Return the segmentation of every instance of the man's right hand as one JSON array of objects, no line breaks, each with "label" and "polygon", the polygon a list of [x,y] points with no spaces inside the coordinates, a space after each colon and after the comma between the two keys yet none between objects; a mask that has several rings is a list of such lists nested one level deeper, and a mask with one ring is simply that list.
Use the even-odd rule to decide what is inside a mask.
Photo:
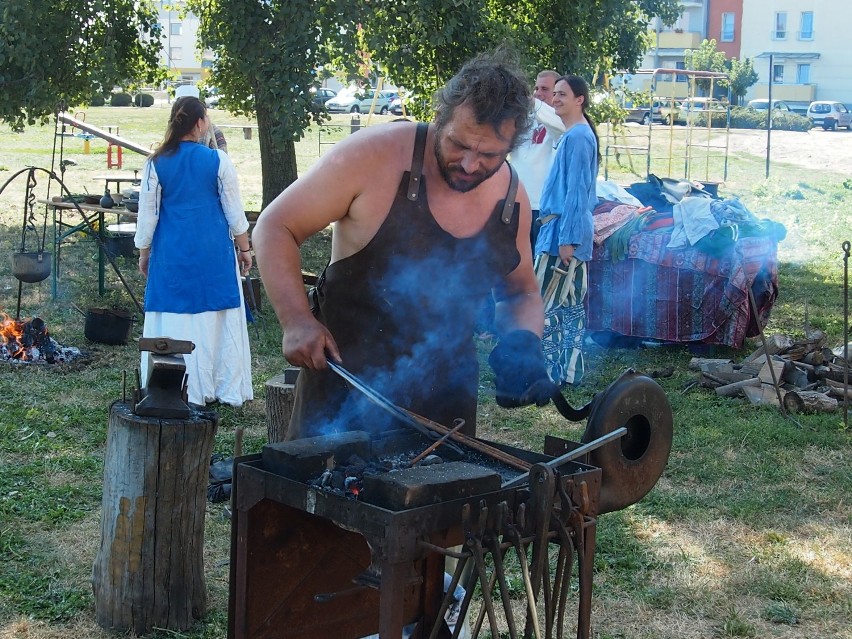
[{"label": "man's right hand", "polygon": [[315,370],[322,370],[327,368],[327,362],[329,358],[338,363],[342,363],[339,349],[332,335],[324,325],[312,317],[303,321],[289,323],[282,339],[282,348],[285,359],[292,365]]}]

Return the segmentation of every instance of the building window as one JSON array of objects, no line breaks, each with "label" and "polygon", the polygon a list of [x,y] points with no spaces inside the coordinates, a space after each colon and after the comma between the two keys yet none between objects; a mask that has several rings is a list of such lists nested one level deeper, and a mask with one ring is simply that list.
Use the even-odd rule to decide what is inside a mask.
[{"label": "building window", "polygon": [[810,72],[811,64],[798,64],[797,69],[797,84],[806,84],[810,83]]},{"label": "building window", "polygon": [[735,14],[731,12],[723,12],[721,16],[721,27],[720,42],[733,42],[735,38]]},{"label": "building window", "polygon": [[170,47],[169,52],[170,59],[174,61],[177,60],[182,60],[182,47]]},{"label": "building window", "polygon": [[775,12],[775,24],[773,36],[773,39],[778,40],[785,40],[787,36],[787,12]]},{"label": "building window", "polygon": [[784,64],[773,64],[773,83],[779,84],[783,83],[784,71]]},{"label": "building window", "polygon": [[[688,76],[683,74],[675,74],[675,82],[688,82]],[[685,62],[681,61],[676,61],[676,69],[685,70]]]},{"label": "building window", "polygon": [[800,40],[813,40],[813,11],[806,11],[801,13],[801,17],[799,37]]},{"label": "building window", "polygon": [[171,22],[170,25],[170,35],[175,36],[182,35],[182,22]]}]

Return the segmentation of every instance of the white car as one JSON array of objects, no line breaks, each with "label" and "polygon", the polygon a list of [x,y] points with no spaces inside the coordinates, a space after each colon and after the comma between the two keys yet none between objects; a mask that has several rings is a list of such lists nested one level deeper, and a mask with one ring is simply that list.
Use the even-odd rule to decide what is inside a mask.
[{"label": "white car", "polygon": [[[329,113],[369,113],[372,106],[374,113],[387,114],[390,106],[390,96],[384,91],[377,92],[373,89],[357,89],[349,87],[342,90],[334,97],[328,100],[325,105]],[[372,105],[375,97],[375,106]]]},{"label": "white car", "polygon": [[843,103],[831,101],[814,101],[808,106],[807,115],[813,126],[820,126],[826,130],[835,130],[839,127],[845,127],[849,130],[852,130],[852,113]]},{"label": "white car", "polygon": [[[755,110],[764,111],[768,110],[769,106],[769,99],[755,99],[748,102],[747,107]],[[792,110],[787,104],[787,103],[780,100],[772,100],[772,102],[774,111],[791,112]]]}]

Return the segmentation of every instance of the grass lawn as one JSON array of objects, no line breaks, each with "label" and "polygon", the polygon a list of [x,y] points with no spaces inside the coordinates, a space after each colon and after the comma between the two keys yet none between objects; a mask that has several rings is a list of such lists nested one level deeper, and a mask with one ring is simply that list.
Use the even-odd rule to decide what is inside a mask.
[{"label": "grass lawn", "polygon": [[[797,424],[770,410],[689,387],[696,374],[686,369],[692,353],[685,347],[591,350],[589,375],[581,387],[568,391],[569,401],[579,406],[629,366],[643,372],[673,366],[675,375],[660,380],[675,413],[674,445],[667,470],[655,489],[638,505],[600,517],[598,530],[592,622],[595,639],[702,639],[722,637],[852,639],[852,484],[850,436],[840,413],[796,416]],[[115,274],[107,269],[107,298],[97,296],[96,249],[83,233],[64,244],[55,299],[48,280],[22,287],[21,317],[42,316],[60,343],[81,348],[86,357],[55,367],[0,364],[0,639],[49,639],[111,636],[95,624],[90,572],[98,545],[103,462],[109,407],[132,381],[139,360],[136,345],[108,346],[87,342],[79,308],[130,302]],[[776,162],[766,180],[764,157],[740,150],[732,135],[723,197],[738,196],[754,214],[784,223],[789,235],[779,247],[780,295],[766,332],[802,336],[806,321],[828,333],[830,347],[843,339],[843,241],[852,237],[852,182],[836,161],[812,168]],[[26,165],[58,169],[58,152],[77,163],[66,170],[65,180],[72,193],[103,193],[104,182],[94,177],[106,172],[106,143],[94,139],[88,156],[79,137],[54,137],[53,124],[17,134],[0,125],[0,184]],[[266,439],[264,383],[286,366],[280,352],[281,332],[267,303],[250,335],[256,400],[240,410],[222,406],[215,451],[231,454],[237,425],[245,428],[244,452],[259,452]],[[494,404],[491,370],[483,366],[479,432],[484,437],[539,450],[547,433],[578,439],[583,424],[566,423],[552,407],[503,410]],[[220,638],[226,636],[229,526],[221,504],[207,504],[205,562],[209,592],[208,615],[188,632],[155,631],[151,637]],[[84,116],[97,126],[119,125],[121,136],[147,146],[161,140],[168,111],[158,106],[149,109],[91,108]],[[260,209],[261,186],[258,140],[225,128],[247,210]],[[0,195],[0,252],[10,254],[20,246],[24,216],[24,180],[18,177]],[[312,131],[296,145],[300,170],[308,169],[329,142],[347,133],[349,117],[340,116],[332,127]],[[19,289],[7,259],[0,271],[0,311],[15,315]],[[328,257],[329,236],[321,234],[303,248],[304,268],[319,271]],[[644,178],[644,161],[633,161],[638,177],[610,157],[609,177],[624,184]],[[120,270],[140,300],[144,288],[133,259],[119,258]],[[43,209],[35,206],[26,245],[39,241],[44,226]],[[683,136],[655,141],[654,157],[666,155],[667,146],[685,149]],[[711,356],[741,359],[757,345],[751,341],[742,352],[719,348]],[[213,110],[216,124],[245,125],[245,120]],[[124,170],[140,169],[143,157],[125,151]],[[803,149],[824,132],[795,134]],[[665,176],[666,160],[654,161],[652,172]],[[722,168],[718,157],[708,169],[713,180]],[[479,344],[484,358],[491,343]]]}]

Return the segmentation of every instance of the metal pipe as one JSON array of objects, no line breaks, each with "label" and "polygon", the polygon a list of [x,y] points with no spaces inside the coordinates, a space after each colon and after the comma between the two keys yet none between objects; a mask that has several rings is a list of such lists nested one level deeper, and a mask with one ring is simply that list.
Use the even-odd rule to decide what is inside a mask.
[{"label": "metal pipe", "polygon": [[[620,427],[612,432],[585,444],[556,458],[541,464],[555,470],[555,469],[568,462],[576,459],[614,440],[625,436],[628,432],[626,427]],[[529,479],[529,471],[513,479],[506,482],[500,487],[504,489],[511,488],[526,483]]]}]

